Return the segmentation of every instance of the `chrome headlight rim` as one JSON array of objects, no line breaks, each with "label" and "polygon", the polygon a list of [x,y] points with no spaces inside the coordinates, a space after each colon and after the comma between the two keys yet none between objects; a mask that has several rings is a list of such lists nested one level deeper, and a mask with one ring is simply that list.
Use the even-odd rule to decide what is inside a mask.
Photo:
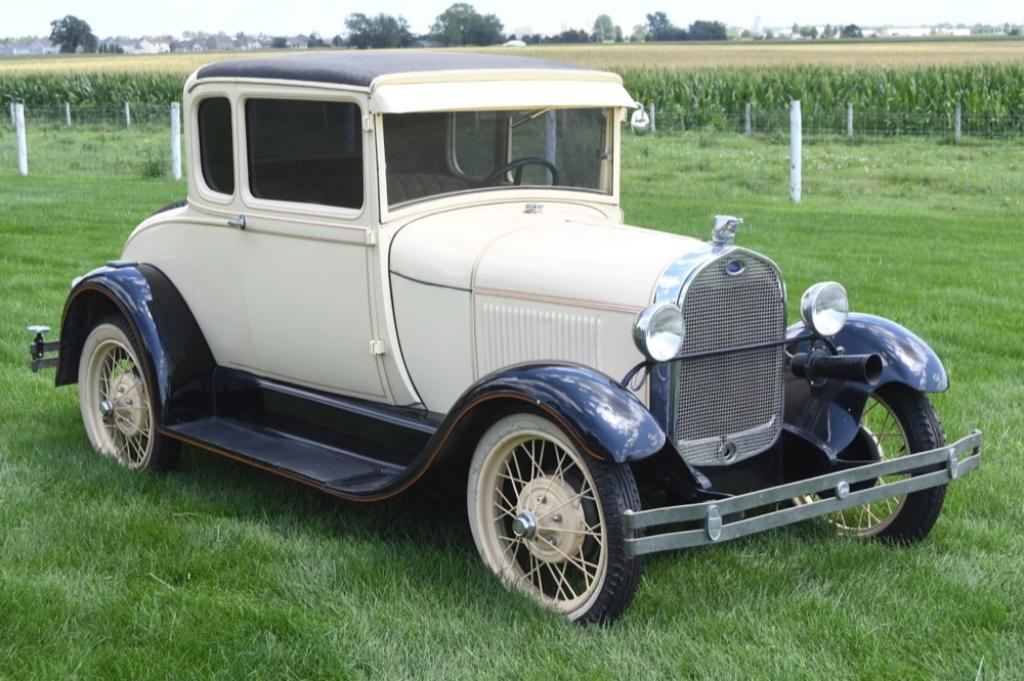
[{"label": "chrome headlight rim", "polygon": [[674,302],[664,302],[650,305],[639,313],[634,323],[633,336],[637,349],[652,362],[666,362],[676,357],[681,353],[685,335],[685,326],[681,309]]},{"label": "chrome headlight rim", "polygon": [[832,337],[839,333],[845,326],[849,313],[849,301],[846,289],[839,282],[827,281],[817,283],[808,288],[801,297],[800,308],[800,315],[804,324],[816,334],[823,337]]}]

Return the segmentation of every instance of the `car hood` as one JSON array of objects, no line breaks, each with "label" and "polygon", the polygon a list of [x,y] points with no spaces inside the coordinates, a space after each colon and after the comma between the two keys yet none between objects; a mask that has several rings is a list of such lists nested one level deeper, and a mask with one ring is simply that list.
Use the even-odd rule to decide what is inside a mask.
[{"label": "car hood", "polygon": [[524,213],[522,203],[513,208],[492,206],[442,213],[417,220],[399,229],[392,242],[390,256],[391,274],[430,284],[486,293],[635,311],[651,303],[659,277],[672,262],[707,245],[699,240],[622,224],[576,207],[546,206],[543,214]]}]

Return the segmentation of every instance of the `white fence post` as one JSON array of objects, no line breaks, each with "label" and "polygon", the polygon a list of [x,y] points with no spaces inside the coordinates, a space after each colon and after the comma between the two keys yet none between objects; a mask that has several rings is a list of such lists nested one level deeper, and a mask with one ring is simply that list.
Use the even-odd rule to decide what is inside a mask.
[{"label": "white fence post", "polygon": [[800,101],[794,100],[790,103],[791,166],[790,189],[791,200],[795,203],[801,202],[802,168],[801,154],[802,150],[802,122]]},{"label": "white fence post", "polygon": [[131,127],[131,114],[129,102],[125,100],[124,105],[124,115],[126,129]]},{"label": "white fence post", "polygon": [[752,135],[752,107],[751,103],[747,102],[745,106],[744,134],[748,136]]},{"label": "white fence post", "polygon": [[649,131],[652,135],[656,133],[656,105],[652,102],[648,108],[648,114],[650,122]]},{"label": "white fence post", "polygon": [[180,129],[180,105],[177,101],[171,104],[170,114],[171,134],[171,154],[172,176],[175,181],[180,180],[182,175],[181,162]]},{"label": "white fence post", "polygon": [[70,103],[66,101],[64,104],[64,108],[65,120],[67,126],[71,126],[72,123],[71,118],[71,114]]},{"label": "white fence post", "polygon": [[20,176],[27,176],[28,172],[27,159],[27,149],[24,110],[24,105],[21,103],[13,104],[14,112],[17,143],[18,168]]},{"label": "white fence post", "polygon": [[847,103],[847,133],[848,141],[852,142],[854,137],[854,112],[852,103]]},{"label": "white fence post", "polygon": [[961,104],[958,100],[955,105],[954,122],[954,144],[959,145],[961,141],[961,135],[962,113]]},{"label": "white fence post", "polygon": [[16,126],[15,105],[13,101],[9,103],[9,111],[11,123],[12,128]]}]

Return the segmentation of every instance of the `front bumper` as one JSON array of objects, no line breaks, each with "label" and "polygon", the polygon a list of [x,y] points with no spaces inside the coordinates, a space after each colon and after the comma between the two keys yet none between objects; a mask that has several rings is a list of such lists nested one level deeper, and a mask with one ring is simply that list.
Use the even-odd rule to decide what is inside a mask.
[{"label": "front bumper", "polygon": [[[702,523],[700,528],[658,533],[645,532],[645,536],[626,540],[626,554],[633,556],[716,543],[787,525],[845,509],[946,484],[981,466],[981,431],[974,432],[946,446],[890,460],[883,461],[719,500],[640,511],[626,511],[625,524],[627,529],[639,530],[680,523]],[[742,514],[812,494],[828,495],[806,504],[777,509],[767,508],[764,513],[747,517]],[[886,476],[907,474],[913,477],[854,491],[852,485]]]}]

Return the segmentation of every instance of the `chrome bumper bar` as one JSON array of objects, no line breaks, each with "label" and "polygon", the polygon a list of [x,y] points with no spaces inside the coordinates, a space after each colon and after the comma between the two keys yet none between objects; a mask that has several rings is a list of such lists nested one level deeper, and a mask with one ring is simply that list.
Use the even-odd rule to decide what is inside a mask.
[{"label": "chrome bumper bar", "polygon": [[[671,524],[701,522],[700,528],[644,536],[626,540],[626,553],[633,556],[721,542],[892,497],[947,484],[981,465],[981,431],[975,432],[946,446],[890,460],[883,461],[719,500],[640,511],[626,511],[625,528],[637,530]],[[730,516],[814,494],[830,495],[808,503],[765,512],[751,517],[736,516],[737,520],[726,520]],[[885,476],[916,473],[923,470],[929,471],[896,481],[854,491],[850,486]]]}]

